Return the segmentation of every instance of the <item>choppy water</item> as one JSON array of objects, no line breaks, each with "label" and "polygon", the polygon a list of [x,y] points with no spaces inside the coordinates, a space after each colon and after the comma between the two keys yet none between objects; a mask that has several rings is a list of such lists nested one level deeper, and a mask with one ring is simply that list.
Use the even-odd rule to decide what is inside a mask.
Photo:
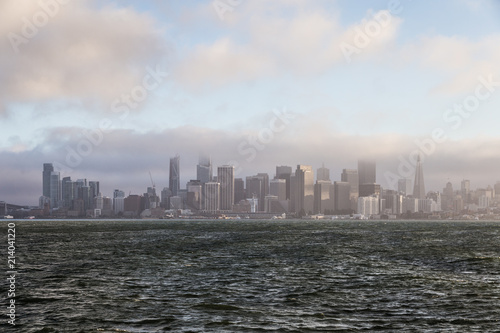
[{"label": "choppy water", "polygon": [[[444,222],[234,221],[16,221],[18,273],[16,298],[19,332],[318,332],[386,331],[391,332],[500,332],[500,222]],[[8,285],[4,282],[0,287],[3,300]],[[1,224],[6,244],[6,220]],[[6,328],[7,317],[3,316],[2,327]]]}]

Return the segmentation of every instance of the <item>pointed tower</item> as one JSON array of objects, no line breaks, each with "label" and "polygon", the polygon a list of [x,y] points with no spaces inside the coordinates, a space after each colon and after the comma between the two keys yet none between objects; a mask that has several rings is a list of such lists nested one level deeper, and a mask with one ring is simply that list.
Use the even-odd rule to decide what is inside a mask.
[{"label": "pointed tower", "polygon": [[419,154],[417,161],[414,184],[413,193],[413,197],[416,198],[421,199],[425,199],[425,189],[423,173],[422,165],[421,163],[420,156]]}]

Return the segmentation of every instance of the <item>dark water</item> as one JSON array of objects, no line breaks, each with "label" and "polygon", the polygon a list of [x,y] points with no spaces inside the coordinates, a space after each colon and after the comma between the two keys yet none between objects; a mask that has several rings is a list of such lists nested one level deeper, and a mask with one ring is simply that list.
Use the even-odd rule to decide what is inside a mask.
[{"label": "dark water", "polygon": [[[500,222],[431,222],[243,221],[35,221],[16,221],[18,271],[16,299],[18,319],[17,331],[24,332],[333,332],[381,331],[399,332],[500,332]],[[8,330],[7,316],[2,314],[1,330]],[[5,245],[7,221],[1,221]],[[0,291],[5,301],[7,283],[3,283]]]}]

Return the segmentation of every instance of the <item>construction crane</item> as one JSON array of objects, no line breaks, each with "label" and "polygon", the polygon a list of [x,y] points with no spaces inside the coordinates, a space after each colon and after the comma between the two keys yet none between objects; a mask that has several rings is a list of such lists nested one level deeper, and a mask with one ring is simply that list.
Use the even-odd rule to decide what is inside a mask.
[{"label": "construction crane", "polygon": [[155,184],[152,177],[150,170],[149,173],[152,185],[153,189],[155,189]]},{"label": "construction crane", "polygon": [[155,208],[156,208],[158,204],[158,198],[156,194],[155,184],[152,177],[150,170],[149,173],[153,189],[153,193],[154,197],[153,196],[154,202],[154,204],[150,207]]}]

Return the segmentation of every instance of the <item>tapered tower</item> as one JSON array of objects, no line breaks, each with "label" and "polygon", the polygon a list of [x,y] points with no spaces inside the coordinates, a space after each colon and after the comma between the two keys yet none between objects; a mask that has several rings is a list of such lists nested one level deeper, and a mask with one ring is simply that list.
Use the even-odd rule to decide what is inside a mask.
[{"label": "tapered tower", "polygon": [[413,197],[416,198],[421,199],[425,199],[425,187],[424,183],[423,170],[420,158],[420,154],[417,159],[417,162],[415,174],[415,178],[413,192]]}]

